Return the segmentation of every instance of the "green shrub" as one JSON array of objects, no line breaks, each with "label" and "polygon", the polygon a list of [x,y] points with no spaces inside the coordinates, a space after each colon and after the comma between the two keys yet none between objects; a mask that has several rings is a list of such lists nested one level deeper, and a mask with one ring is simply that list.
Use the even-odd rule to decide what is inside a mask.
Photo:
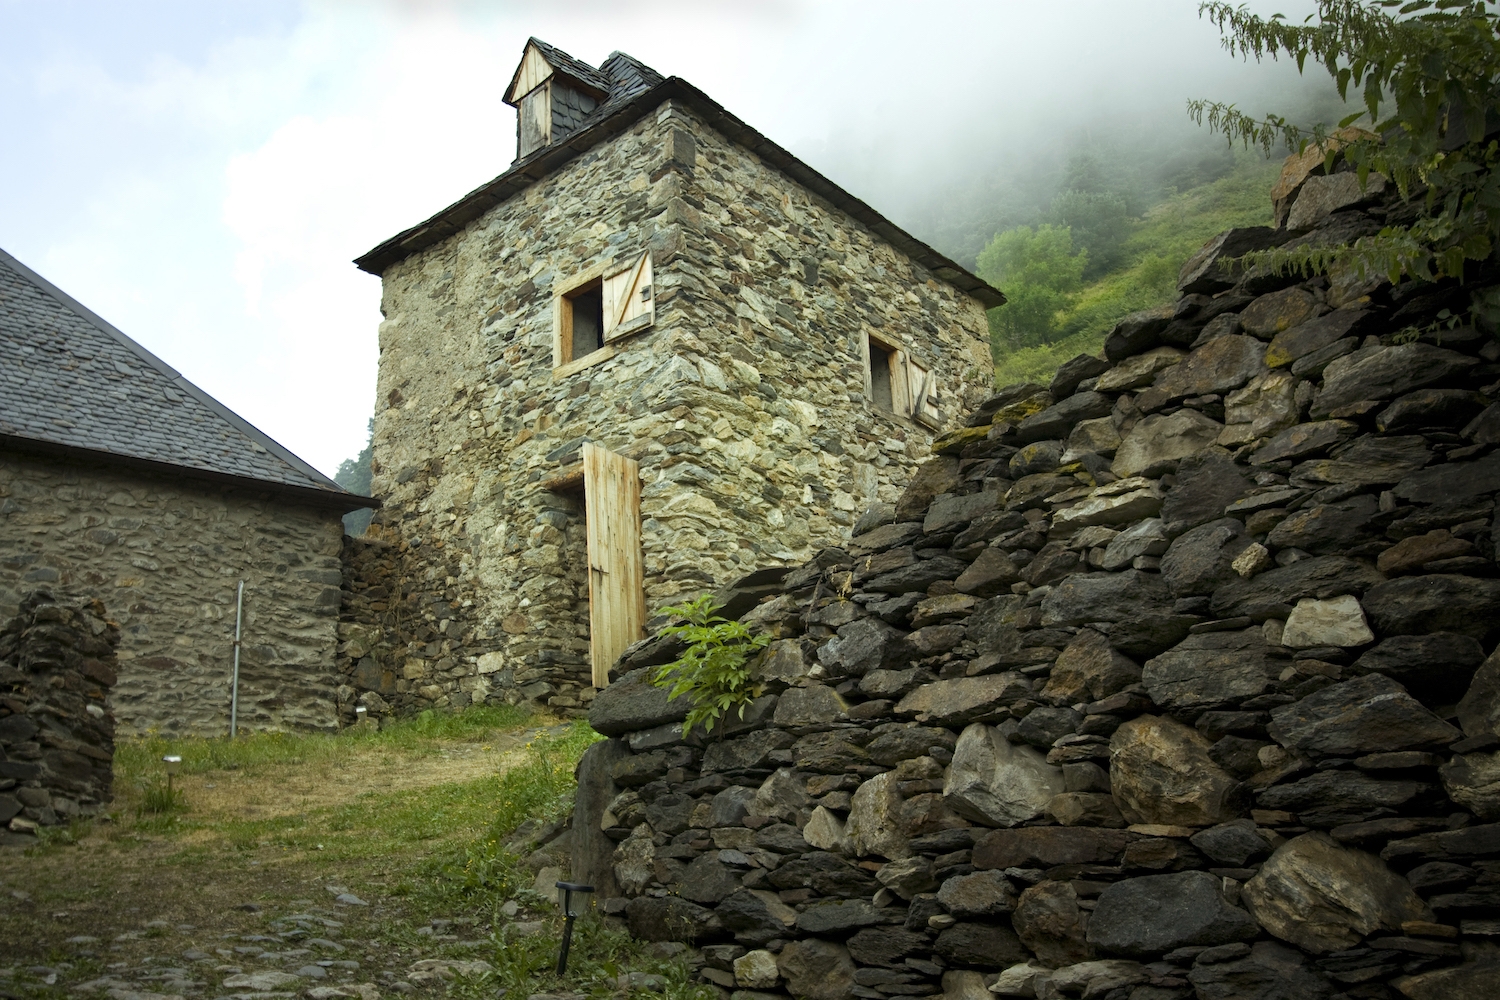
[{"label": "green shrub", "polygon": [[753,680],[748,665],[751,656],[769,643],[769,637],[755,635],[742,624],[713,614],[719,607],[708,594],[681,605],[664,607],[658,613],[686,619],[685,623],[663,629],[661,634],[678,636],[687,642],[687,648],[677,660],[657,668],[652,682],[655,686],[669,689],[669,700],[686,695],[691,703],[685,722],[685,733],[700,723],[710,732],[725,712],[737,708],[743,717],[744,706],[761,693],[761,686]]}]

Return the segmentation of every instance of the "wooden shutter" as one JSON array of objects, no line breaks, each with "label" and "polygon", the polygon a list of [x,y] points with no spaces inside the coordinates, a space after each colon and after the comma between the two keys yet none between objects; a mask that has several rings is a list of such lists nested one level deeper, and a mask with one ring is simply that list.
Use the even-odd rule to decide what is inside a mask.
[{"label": "wooden shutter", "polygon": [[907,377],[910,388],[909,413],[913,419],[929,427],[936,428],[942,424],[942,415],[939,406],[938,386],[936,376],[915,362],[907,360]]},{"label": "wooden shutter", "polygon": [[892,350],[889,355],[889,360],[892,400],[892,411],[897,414],[909,415],[914,387],[911,381],[911,374],[908,369],[908,355],[902,350]]},{"label": "wooden shutter", "polygon": [[645,253],[629,267],[606,276],[603,280],[604,339],[606,343],[654,324],[654,296],[651,254]]},{"label": "wooden shutter", "polygon": [[609,670],[628,645],[640,638],[645,619],[640,504],[641,497],[639,463],[591,443],[582,445],[589,571],[591,656],[593,684],[597,689],[607,686]]}]

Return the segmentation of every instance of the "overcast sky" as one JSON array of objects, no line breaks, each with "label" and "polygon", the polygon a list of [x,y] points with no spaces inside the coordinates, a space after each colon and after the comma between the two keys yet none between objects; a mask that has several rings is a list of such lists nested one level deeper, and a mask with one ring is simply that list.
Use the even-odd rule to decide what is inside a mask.
[{"label": "overcast sky", "polygon": [[0,0],[0,142],[0,244],[285,445],[330,474],[362,446],[374,396],[379,279],[355,270],[349,260],[504,170],[514,156],[514,112],[500,100],[530,34],[596,65],[617,48],[690,81],[744,120],[922,237],[918,205],[987,171],[1000,178],[1063,134],[1097,123],[1154,122],[1199,95],[1253,102],[1290,71],[1230,60],[1193,0],[933,2],[708,2],[382,3]]}]

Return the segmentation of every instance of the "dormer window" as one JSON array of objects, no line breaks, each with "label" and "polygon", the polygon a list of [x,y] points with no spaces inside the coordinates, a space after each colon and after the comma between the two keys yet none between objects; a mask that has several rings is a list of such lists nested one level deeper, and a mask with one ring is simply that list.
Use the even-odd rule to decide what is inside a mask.
[{"label": "dormer window", "polygon": [[504,98],[505,103],[517,108],[518,159],[557,142],[580,127],[589,114],[608,96],[608,82],[597,70],[536,39],[531,38]]}]

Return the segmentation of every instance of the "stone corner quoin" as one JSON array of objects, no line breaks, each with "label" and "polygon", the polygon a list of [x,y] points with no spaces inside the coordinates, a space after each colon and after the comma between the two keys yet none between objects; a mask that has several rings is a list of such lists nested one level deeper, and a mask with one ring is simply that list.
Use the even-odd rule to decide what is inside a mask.
[{"label": "stone corner quoin", "polygon": [[594,698],[589,719],[609,737],[585,757],[592,835],[573,863],[601,882],[602,907],[645,940],[680,940],[703,949],[702,977],[720,987],[829,1000],[874,996],[1301,997],[1491,997],[1500,967],[1500,520],[1500,340],[1481,328],[1399,337],[1498,278],[1449,287],[1289,278],[1219,263],[1243,252],[1298,240],[1351,240],[1378,229],[1390,193],[1309,179],[1305,168],[1282,185],[1292,199],[1311,183],[1296,229],[1237,230],[1217,238],[1184,267],[1177,303],[1123,320],[1099,357],[1069,361],[1050,385],[1009,386],[978,404],[962,432],[940,439],[900,496],[882,494],[850,534],[768,588],[740,620],[773,640],[754,664],[766,689],[744,716],[709,734],[682,731],[686,707],[644,684],[652,647],[636,649],[616,666],[623,679]]}]

